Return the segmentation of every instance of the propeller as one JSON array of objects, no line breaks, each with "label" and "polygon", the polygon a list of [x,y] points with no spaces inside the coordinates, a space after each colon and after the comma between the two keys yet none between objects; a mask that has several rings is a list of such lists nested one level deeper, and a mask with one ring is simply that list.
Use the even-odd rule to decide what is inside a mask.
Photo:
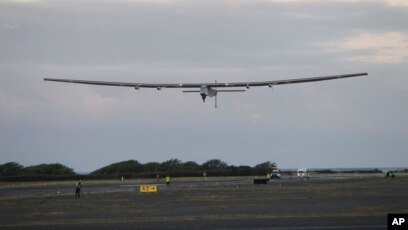
[{"label": "propeller", "polygon": [[[215,109],[217,109],[217,91],[216,91],[215,98]],[[215,84],[217,84],[217,80],[215,80]],[[216,87],[215,89],[216,90]]]}]

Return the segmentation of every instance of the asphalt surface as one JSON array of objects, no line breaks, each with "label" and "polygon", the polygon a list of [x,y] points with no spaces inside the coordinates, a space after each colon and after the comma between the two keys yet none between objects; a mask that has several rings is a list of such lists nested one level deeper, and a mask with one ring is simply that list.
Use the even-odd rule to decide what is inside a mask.
[{"label": "asphalt surface", "polygon": [[[74,198],[74,182],[15,184],[3,184],[0,188],[0,229],[110,229],[189,229],[193,228],[204,229],[352,229],[387,229],[387,213],[408,213],[408,177],[398,177],[394,179],[380,177],[352,176],[325,176],[323,177],[312,177],[309,181],[300,178],[274,180],[265,185],[254,185],[252,178],[177,178],[168,186],[154,180],[134,181],[88,181],[83,181],[83,196],[79,199]],[[157,184],[160,190],[156,193],[139,193],[140,184]]]},{"label": "asphalt surface", "polygon": [[[75,193],[76,181],[72,181],[68,182],[47,182],[19,183],[15,184],[11,183],[0,186],[0,199],[46,196],[65,195],[71,195]],[[115,192],[120,192],[138,189],[138,186],[145,184],[157,185],[160,187],[166,185],[163,178],[159,182],[155,179],[137,180],[128,180],[122,181],[118,180],[100,181],[84,181],[82,184],[82,193]],[[249,185],[253,184],[253,177],[228,177],[214,178],[210,177],[208,178],[180,178],[172,179],[171,184],[172,184],[171,188],[185,188],[211,186],[215,186],[220,184],[233,186],[234,185]],[[381,177],[384,175],[374,174],[369,175],[333,175],[313,176],[309,177],[311,181],[332,181],[350,179],[373,177]],[[284,176],[281,180],[271,180],[268,184],[284,184],[288,185],[301,183],[307,180],[306,178]]]}]

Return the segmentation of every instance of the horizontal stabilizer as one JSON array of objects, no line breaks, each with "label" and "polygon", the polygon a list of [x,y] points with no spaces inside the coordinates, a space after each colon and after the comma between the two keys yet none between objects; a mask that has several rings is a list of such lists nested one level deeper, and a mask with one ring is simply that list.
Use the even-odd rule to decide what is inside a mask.
[{"label": "horizontal stabilizer", "polygon": [[247,90],[217,90],[217,92],[244,92]]}]

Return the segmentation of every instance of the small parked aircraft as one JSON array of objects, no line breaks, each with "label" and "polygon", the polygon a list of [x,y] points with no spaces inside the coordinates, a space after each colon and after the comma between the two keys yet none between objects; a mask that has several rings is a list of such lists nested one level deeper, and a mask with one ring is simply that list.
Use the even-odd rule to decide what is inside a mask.
[{"label": "small parked aircraft", "polygon": [[48,78],[44,78],[44,81],[64,82],[69,83],[86,84],[108,86],[113,86],[132,87],[138,90],[141,88],[155,88],[158,90],[165,88],[195,88],[198,90],[184,90],[183,93],[199,93],[201,96],[204,103],[206,98],[207,97],[215,97],[215,108],[217,108],[217,94],[221,92],[244,92],[246,89],[217,89],[220,88],[238,88],[243,87],[247,89],[251,87],[265,86],[270,87],[277,85],[312,82],[345,78],[362,76],[369,75],[366,73],[354,73],[352,74],[348,74],[327,76],[319,77],[301,78],[295,79],[275,80],[271,81],[249,82],[213,83],[139,83],[119,82],[97,81],[82,80],[64,79]]}]

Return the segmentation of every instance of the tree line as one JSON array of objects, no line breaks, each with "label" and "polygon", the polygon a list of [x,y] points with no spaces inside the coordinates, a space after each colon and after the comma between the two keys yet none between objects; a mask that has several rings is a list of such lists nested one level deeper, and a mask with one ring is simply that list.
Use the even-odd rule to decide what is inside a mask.
[{"label": "tree line", "polygon": [[25,167],[15,162],[10,162],[0,166],[0,180],[7,181],[19,181],[59,179],[111,179],[123,177],[128,178],[151,178],[168,176],[240,176],[265,175],[277,167],[276,163],[268,161],[258,164],[253,167],[246,165],[235,166],[229,165],[225,162],[219,159],[211,159],[201,164],[191,161],[183,162],[176,158],[161,162],[153,162],[141,163],[136,160],[131,160],[114,163],[96,170],[87,175],[81,175],[74,172],[73,169],[58,163],[54,164],[42,164],[33,166]]},{"label": "tree line", "polygon": [[11,162],[0,165],[0,181],[21,181],[40,180],[59,179],[72,178],[78,176],[73,169],[66,166],[58,163],[52,164],[42,164],[31,166],[25,167],[15,162]]},{"label": "tree line", "polygon": [[136,160],[132,160],[124,161],[112,164],[99,169],[91,173],[90,176],[109,177],[121,176],[128,177],[139,177],[150,178],[160,176],[206,176],[241,176],[260,175],[264,175],[277,167],[276,163],[268,161],[258,164],[254,167],[246,165],[237,166],[229,165],[225,162],[219,159],[211,159],[202,164],[201,165],[193,161],[182,162],[180,159],[171,159],[161,163],[155,162],[141,163]]}]

